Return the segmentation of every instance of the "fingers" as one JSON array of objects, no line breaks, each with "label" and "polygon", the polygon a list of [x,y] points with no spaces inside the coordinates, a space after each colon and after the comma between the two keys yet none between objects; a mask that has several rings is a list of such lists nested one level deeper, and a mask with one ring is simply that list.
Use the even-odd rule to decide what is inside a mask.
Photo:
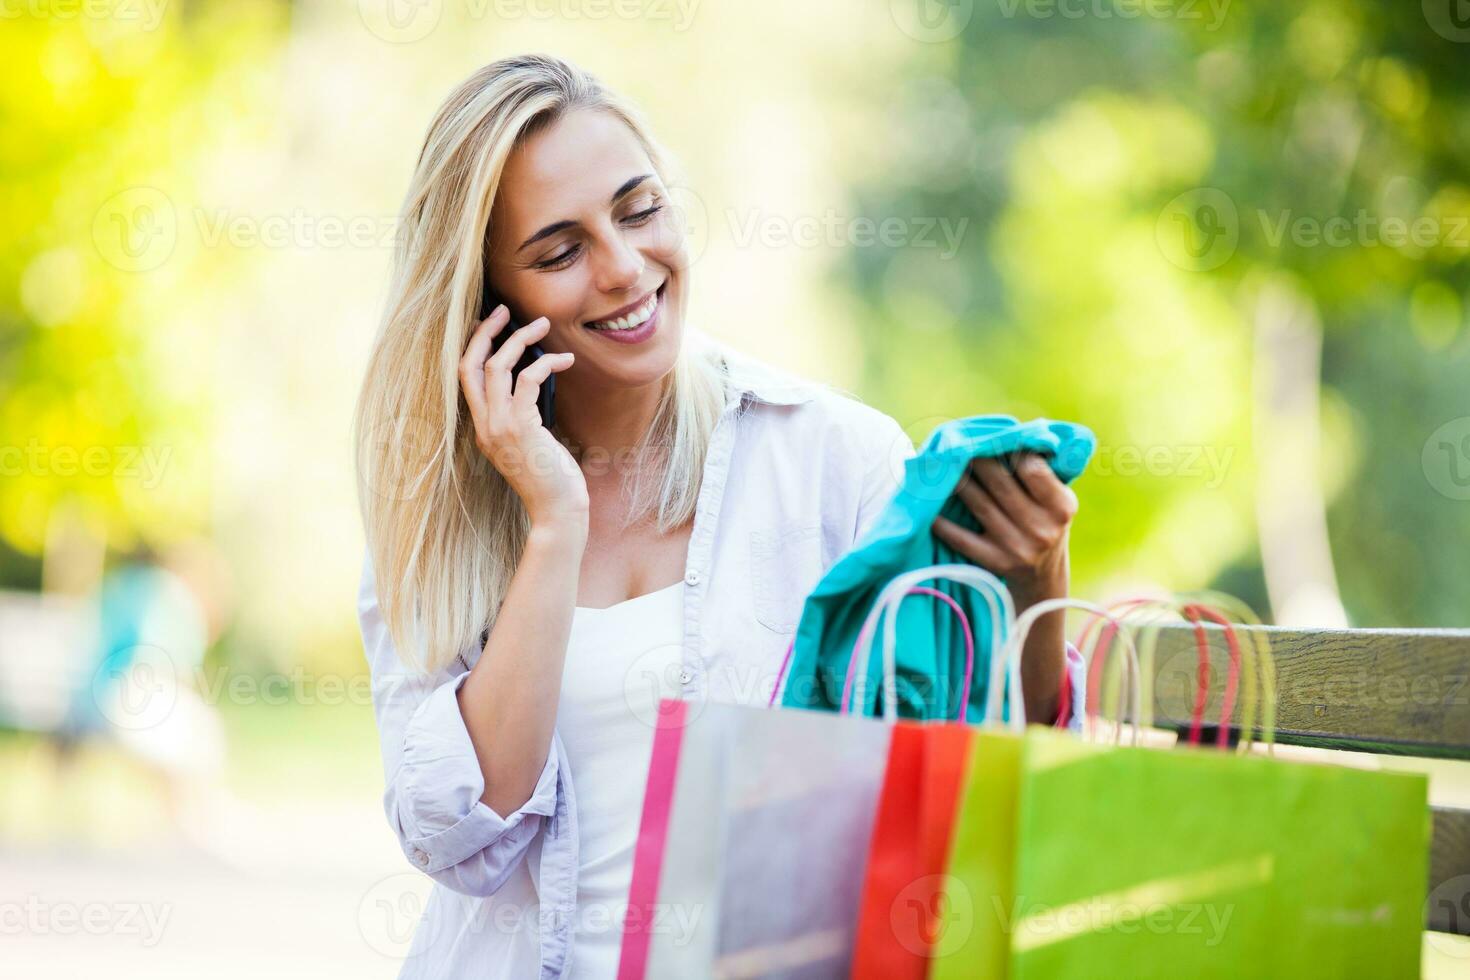
[{"label": "fingers", "polygon": [[934,533],[971,560],[1003,575],[1036,565],[1065,539],[1066,529],[1076,509],[1076,495],[1052,473],[1046,461],[1034,453],[1022,453],[1014,474],[1001,459],[985,457],[972,460],[956,487],[955,493],[980,523],[978,534],[942,518],[933,522]]},{"label": "fingers", "polygon": [[524,354],[527,347],[544,336],[549,329],[549,319],[541,317],[519,328],[505,338],[498,349],[485,364],[485,376],[486,396],[490,405],[502,404],[511,397],[513,386],[512,370]]},{"label": "fingers", "polygon": [[1042,516],[1042,510],[1017,481],[1015,476],[1006,465],[996,458],[980,457],[971,461],[969,469],[1017,528],[1035,524]]},{"label": "fingers", "polygon": [[1021,484],[1033,499],[1058,520],[1066,521],[1075,516],[1078,509],[1078,499],[1074,491],[1058,478],[1044,458],[1036,454],[1026,453],[1016,465],[1016,474]]},{"label": "fingers", "polygon": [[502,303],[476,327],[471,336],[460,362],[459,372],[462,391],[471,410],[472,418],[478,419],[484,417],[486,407],[485,390],[485,365],[494,338],[509,320],[508,309]]},{"label": "fingers", "polygon": [[539,388],[554,371],[559,372],[572,366],[575,356],[570,352],[544,354],[516,375],[512,401],[533,404],[539,396]]},{"label": "fingers", "polygon": [[958,553],[974,563],[999,574],[1004,574],[1010,567],[1013,560],[1008,552],[997,543],[958,525],[942,516],[938,516],[932,526],[933,533]]},{"label": "fingers", "polygon": [[994,499],[970,474],[965,473],[956,488],[956,493],[975,516],[983,534],[995,540],[1009,550],[1015,552],[1020,551],[1024,544],[1024,539],[1015,522],[1004,511]]}]

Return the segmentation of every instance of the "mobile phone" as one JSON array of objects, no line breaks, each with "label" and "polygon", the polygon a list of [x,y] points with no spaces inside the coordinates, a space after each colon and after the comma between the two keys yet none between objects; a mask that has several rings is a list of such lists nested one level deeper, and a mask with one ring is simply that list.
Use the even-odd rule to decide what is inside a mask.
[{"label": "mobile phone", "polygon": [[[553,426],[553,409],[556,374],[551,372],[540,386],[537,403],[542,423],[548,430]],[[522,370],[529,366],[545,353],[544,349],[538,344],[533,343],[528,346],[512,371],[513,385]],[[499,349],[504,340],[524,325],[512,316],[506,326],[492,340],[492,354]],[[487,290],[482,299],[480,319],[485,319],[498,304]]]}]

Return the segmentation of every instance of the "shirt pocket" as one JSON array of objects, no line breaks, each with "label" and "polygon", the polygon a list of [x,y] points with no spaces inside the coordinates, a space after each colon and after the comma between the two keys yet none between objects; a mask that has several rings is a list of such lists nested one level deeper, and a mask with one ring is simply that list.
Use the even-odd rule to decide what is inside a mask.
[{"label": "shirt pocket", "polygon": [[785,523],[770,529],[751,531],[749,540],[754,616],[760,624],[778,633],[793,633],[798,624],[805,601],[833,560],[831,535],[820,521]]}]

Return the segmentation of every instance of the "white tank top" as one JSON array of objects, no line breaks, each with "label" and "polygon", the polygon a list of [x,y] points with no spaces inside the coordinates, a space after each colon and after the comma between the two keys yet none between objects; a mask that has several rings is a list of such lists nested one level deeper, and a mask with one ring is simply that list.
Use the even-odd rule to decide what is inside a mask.
[{"label": "white tank top", "polygon": [[570,764],[579,831],[579,865],[574,949],[569,976],[579,980],[612,980],[616,975],[621,943],[621,925],[626,908],[659,697],[679,695],[683,639],[683,581],[605,608],[575,607],[571,628],[558,707],[557,727]]}]

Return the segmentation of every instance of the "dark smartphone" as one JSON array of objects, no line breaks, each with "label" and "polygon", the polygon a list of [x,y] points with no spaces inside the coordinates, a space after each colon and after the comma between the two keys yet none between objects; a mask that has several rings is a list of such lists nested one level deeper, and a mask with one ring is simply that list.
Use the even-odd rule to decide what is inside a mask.
[{"label": "dark smartphone", "polygon": [[[553,410],[556,373],[551,373],[541,385],[537,402],[542,424],[550,429],[553,423]],[[513,381],[519,377],[520,372],[533,363],[546,352],[539,344],[528,344],[524,353],[512,371]],[[512,316],[509,322],[492,340],[492,354],[499,349],[504,340],[524,325]],[[482,298],[480,320],[487,318],[498,303],[487,291]]]}]

